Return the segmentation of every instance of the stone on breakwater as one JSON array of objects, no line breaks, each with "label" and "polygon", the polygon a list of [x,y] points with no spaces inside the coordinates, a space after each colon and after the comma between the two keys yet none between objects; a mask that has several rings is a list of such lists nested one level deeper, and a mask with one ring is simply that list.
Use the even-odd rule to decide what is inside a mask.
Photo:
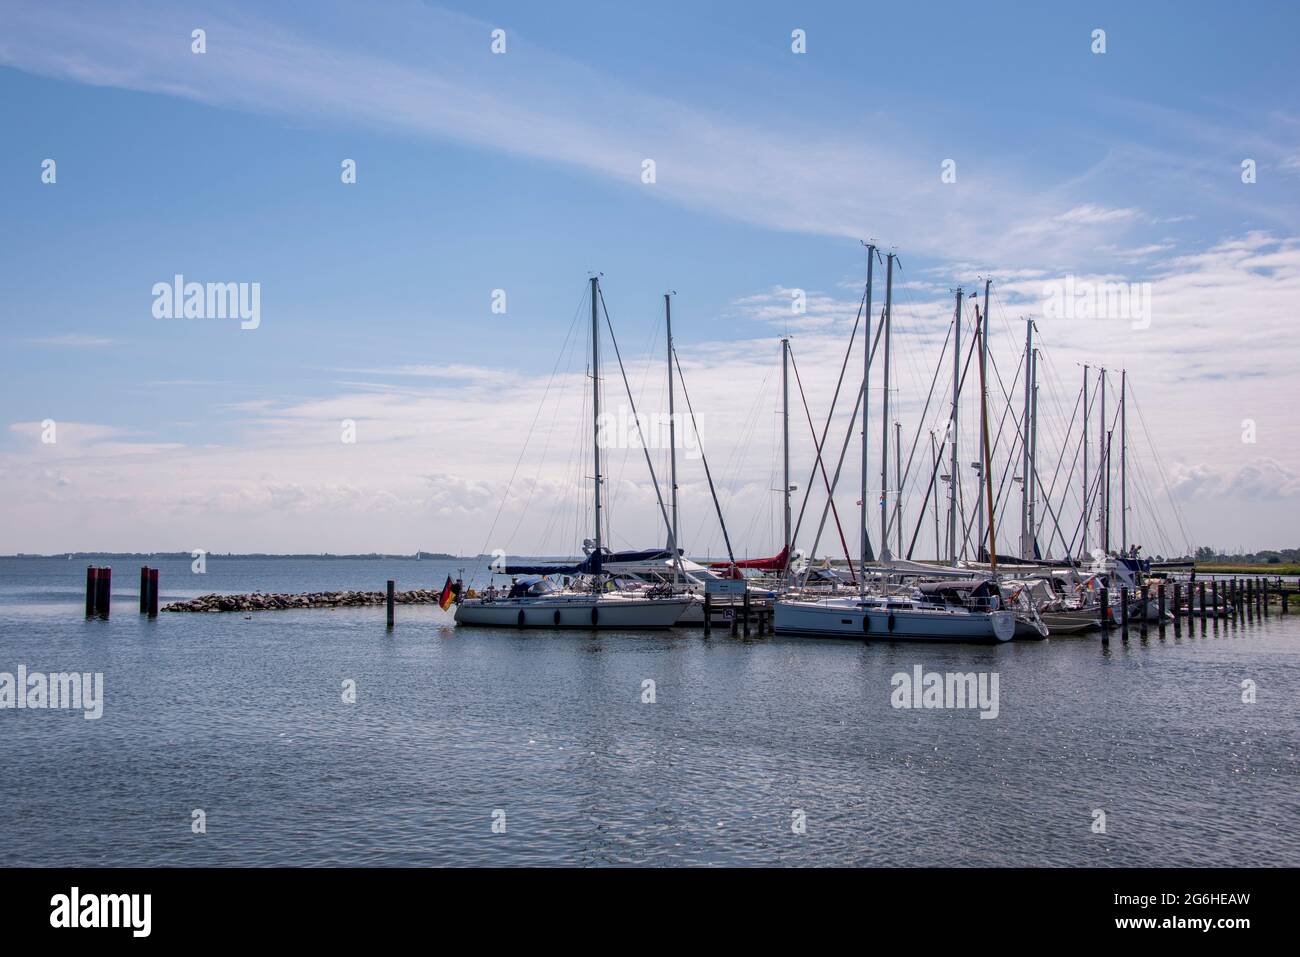
[{"label": "stone on breakwater", "polygon": [[[297,608],[322,608],[380,606],[386,604],[386,593],[381,591],[333,591],[298,594],[266,594],[262,593],[227,595],[211,594],[185,601],[170,603],[160,610],[167,612],[240,612]],[[440,591],[432,589],[417,589],[395,593],[395,604],[435,604],[440,596]]]}]

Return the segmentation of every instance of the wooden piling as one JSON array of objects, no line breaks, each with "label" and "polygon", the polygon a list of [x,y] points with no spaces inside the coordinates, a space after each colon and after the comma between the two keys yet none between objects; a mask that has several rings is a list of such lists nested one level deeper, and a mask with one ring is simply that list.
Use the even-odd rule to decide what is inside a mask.
[{"label": "wooden piling", "polygon": [[1269,587],[1267,578],[1261,579],[1261,590],[1262,594],[1261,601],[1261,607],[1264,615],[1268,616],[1270,612],[1269,605]]},{"label": "wooden piling", "polygon": [[1109,590],[1107,586],[1102,586],[1100,593],[1100,616],[1102,628],[1102,643],[1105,645],[1109,643],[1109,632],[1112,625],[1110,617],[1109,602]]},{"label": "wooden piling", "polygon": [[111,594],[111,567],[100,567],[98,572],[96,592],[95,613],[101,618],[106,619],[110,618]]},{"label": "wooden piling", "polygon": [[706,591],[704,598],[703,608],[704,620],[704,634],[707,638],[711,633],[712,603],[712,595]]},{"label": "wooden piling", "polygon": [[158,617],[159,605],[159,570],[152,567],[149,571],[147,585],[148,599],[147,610],[148,618],[155,619]]},{"label": "wooden piling", "polygon": [[1198,598],[1202,620],[1204,622],[1207,610],[1206,603],[1206,586],[1203,580],[1198,583]]},{"label": "wooden piling", "polygon": [[1181,583],[1175,581],[1173,593],[1173,612],[1175,623],[1178,622],[1182,613],[1181,588]]},{"label": "wooden piling", "polygon": [[1127,586],[1122,586],[1120,591],[1121,617],[1121,621],[1122,637],[1126,640],[1128,636],[1129,616],[1129,591]]},{"label": "wooden piling", "polygon": [[1166,612],[1166,603],[1165,584],[1162,580],[1157,586],[1158,608],[1158,615],[1160,626],[1164,628]]},{"label": "wooden piling", "polygon": [[87,566],[85,602],[85,614],[87,618],[94,616],[96,607],[97,597],[97,586],[98,568],[94,566]]},{"label": "wooden piling", "polygon": [[1218,582],[1216,579],[1211,581],[1211,605],[1217,622],[1219,607]]},{"label": "wooden piling", "polygon": [[386,586],[386,614],[387,628],[393,628],[395,620],[395,580],[388,580]]},{"label": "wooden piling", "polygon": [[149,570],[148,566],[142,566],[140,572],[139,605],[139,612],[143,614],[147,613],[148,607],[148,596]]},{"label": "wooden piling", "polygon": [[743,596],[743,637],[749,637],[750,633],[751,599],[747,588]]}]

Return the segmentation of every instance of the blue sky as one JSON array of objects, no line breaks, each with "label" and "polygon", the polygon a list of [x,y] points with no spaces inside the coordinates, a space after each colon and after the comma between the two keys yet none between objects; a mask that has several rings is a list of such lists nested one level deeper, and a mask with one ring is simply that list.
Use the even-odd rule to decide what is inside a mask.
[{"label": "blue sky", "polygon": [[[1299,436],[1284,407],[1294,394],[1293,295],[1300,272],[1300,120],[1292,46],[1300,15],[1285,3],[1240,11],[1209,4],[967,5],[792,5],[368,4],[0,4],[0,198],[5,286],[0,477],[11,550],[204,547],[253,550],[479,548],[518,455],[522,419],[531,419],[590,270],[600,270],[630,359],[654,345],[661,293],[675,289],[679,349],[697,356],[700,398],[718,416],[718,456],[734,464],[736,510],[770,514],[770,449],[730,449],[765,399],[763,369],[782,330],[794,334],[824,409],[860,287],[865,236],[900,250],[916,367],[897,376],[902,421],[928,381],[926,345],[946,329],[948,289],[993,274],[1008,325],[1038,309],[1042,281],[1070,273],[1155,283],[1159,310],[1151,329],[1057,323],[1043,334],[1064,372],[1081,362],[1127,365],[1158,429],[1161,460],[1201,543],[1253,547],[1295,545],[1296,526],[1278,527],[1275,496],[1300,494]],[[154,320],[149,289],[177,272],[199,281],[259,281],[262,326]],[[337,460],[337,419],[352,408],[374,442],[351,460]],[[808,290],[818,322],[783,323],[772,307],[790,287]],[[36,423],[68,423],[59,449],[33,444]],[[513,549],[562,547],[526,524]],[[653,516],[628,513],[631,538],[656,537]],[[207,53],[190,53],[191,28],[207,30]],[[491,29],[507,30],[507,54],[490,53]],[[357,160],[358,183],[340,184],[342,159]],[[1241,183],[1242,158],[1257,160],[1258,182]],[[489,312],[495,288],[507,290],[507,315]],[[57,184],[41,183],[40,162],[57,160]],[[807,54],[790,52],[793,28],[807,31]],[[644,157],[657,160],[657,182],[639,181]],[[940,163],[956,160],[957,183],[940,183]],[[1258,442],[1240,441],[1245,418],[1259,422]],[[1090,52],[1093,29],[1106,30],[1106,53]],[[768,551],[766,517],[748,546]],[[1013,368],[1020,333],[1001,344]],[[1078,382],[1061,383],[1067,412]]]}]

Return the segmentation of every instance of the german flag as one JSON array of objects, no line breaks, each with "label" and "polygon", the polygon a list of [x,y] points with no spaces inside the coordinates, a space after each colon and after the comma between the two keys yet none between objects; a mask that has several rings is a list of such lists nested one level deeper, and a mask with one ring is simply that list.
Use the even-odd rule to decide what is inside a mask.
[{"label": "german flag", "polygon": [[447,610],[453,602],[454,596],[454,592],[452,579],[448,576],[439,598],[439,604],[442,610]]}]

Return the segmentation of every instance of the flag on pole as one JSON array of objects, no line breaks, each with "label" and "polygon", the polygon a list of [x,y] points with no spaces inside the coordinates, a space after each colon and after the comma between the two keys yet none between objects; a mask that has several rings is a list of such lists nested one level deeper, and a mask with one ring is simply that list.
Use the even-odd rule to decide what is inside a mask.
[{"label": "flag on pole", "polygon": [[452,580],[448,574],[446,581],[439,598],[439,604],[442,610],[447,610],[452,603],[454,597],[454,593]]}]

